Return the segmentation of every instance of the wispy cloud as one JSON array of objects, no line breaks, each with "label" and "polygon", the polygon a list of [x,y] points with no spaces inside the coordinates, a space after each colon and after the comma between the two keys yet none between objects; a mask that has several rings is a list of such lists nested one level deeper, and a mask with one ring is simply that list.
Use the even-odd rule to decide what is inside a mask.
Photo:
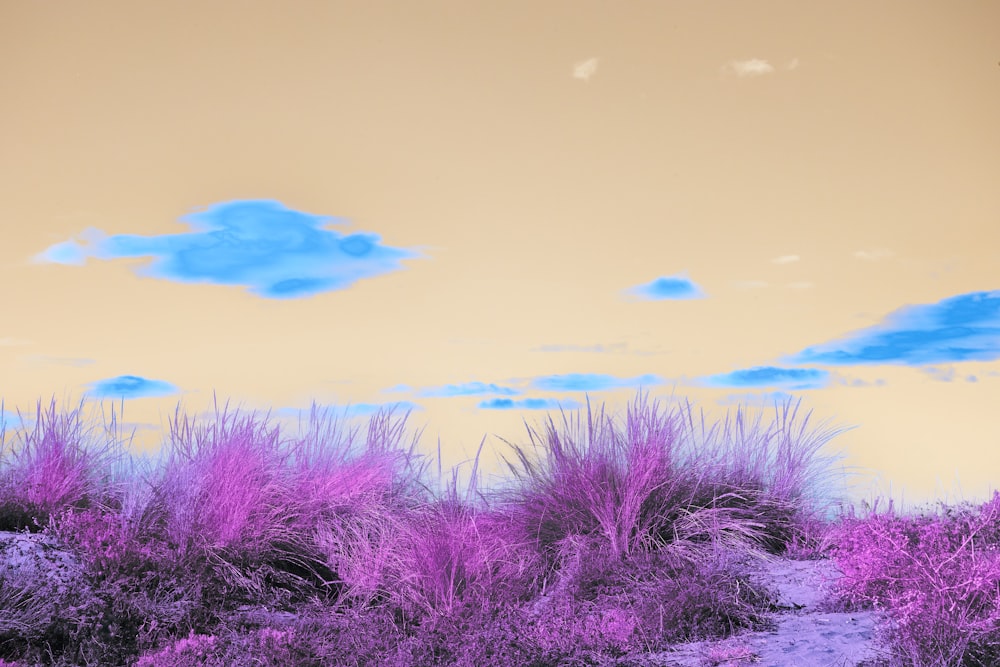
[{"label": "wispy cloud", "polygon": [[563,401],[559,401],[555,399],[529,398],[517,400],[499,398],[480,401],[477,406],[482,409],[497,410],[530,409],[534,410],[551,409],[557,409],[561,407],[564,409],[576,409],[583,406],[576,401],[571,400]]},{"label": "wispy cloud", "polygon": [[531,385],[534,389],[549,391],[601,391],[620,388],[662,384],[663,380],[656,375],[648,374],[632,378],[623,379],[604,374],[587,374],[571,373],[573,374],[543,376],[532,381]]},{"label": "wispy cloud", "polygon": [[880,378],[873,381],[867,381],[860,378],[846,376],[836,373],[831,373],[831,382],[837,385],[853,387],[885,386],[886,382],[884,379]]},{"label": "wispy cloud", "polygon": [[785,264],[792,263],[800,261],[800,256],[796,255],[784,255],[771,259],[772,263],[779,264]]},{"label": "wispy cloud", "polygon": [[30,365],[48,365],[46,364],[79,367],[89,365],[95,363],[95,359],[77,358],[66,358],[54,357],[43,355],[23,355],[18,359]]},{"label": "wispy cloud", "polygon": [[789,71],[794,70],[798,68],[800,64],[799,58],[793,58],[785,64],[784,69],[789,70]]},{"label": "wispy cloud", "polygon": [[122,257],[155,256],[159,260],[136,271],[139,275],[182,282],[246,285],[251,293],[270,299],[301,298],[328,291],[342,290],[362,279],[401,270],[400,260],[423,257],[420,253],[381,245],[378,234],[358,233],[347,235],[320,228],[326,224],[343,224],[340,220],[294,211],[274,200],[245,200],[215,205],[182,218],[197,232],[157,236],[119,235],[109,236],[91,227],[79,236],[90,245],[86,247],[73,240],[52,246],[33,259],[33,263],[84,264],[88,256],[106,260]]},{"label": "wispy cloud", "polygon": [[627,346],[625,342],[620,342],[608,345],[598,344],[587,346],[574,345],[570,344],[564,345],[553,344],[547,345],[542,345],[532,349],[535,351],[545,352],[549,353],[554,352],[590,352],[601,353],[624,352]]},{"label": "wispy cloud", "polygon": [[668,277],[660,277],[646,284],[637,286],[627,289],[624,293],[646,300],[659,300],[674,299],[679,300],[704,298],[701,290],[691,281],[683,275]]},{"label": "wispy cloud", "polygon": [[332,413],[336,415],[341,415],[345,418],[362,417],[374,415],[381,411],[387,414],[390,410],[396,419],[401,417],[403,413],[410,411],[424,411],[420,405],[409,401],[400,401],[388,403],[377,403],[315,404],[307,409],[289,407],[285,407],[272,411],[275,416],[283,418],[295,417],[305,420],[315,406],[317,413]]},{"label": "wispy cloud", "polygon": [[479,395],[486,394],[517,395],[523,393],[518,390],[507,387],[500,386],[492,383],[488,384],[481,382],[470,382],[461,384],[449,384],[442,387],[433,387],[420,390],[417,395],[424,397],[445,397]]},{"label": "wispy cloud", "polygon": [[113,378],[98,381],[88,384],[92,388],[88,395],[93,398],[115,398],[130,399],[155,396],[165,396],[178,393],[178,388],[171,384],[163,381],[151,380],[132,375],[124,375]]},{"label": "wispy cloud", "polygon": [[560,352],[605,353],[611,354],[615,353],[639,356],[653,356],[665,353],[652,350],[629,350],[627,342],[619,342],[607,345],[597,344],[586,346],[568,344],[564,345],[554,344],[547,344],[532,348],[532,351],[549,353]]},{"label": "wispy cloud", "polygon": [[952,366],[942,368],[934,367],[928,367],[920,369],[923,373],[935,381],[946,382],[951,382],[959,379],[969,383],[974,383],[978,382],[978,377],[973,374],[968,374],[963,377],[959,377],[956,369]]},{"label": "wispy cloud", "polygon": [[859,365],[893,364],[921,366],[969,361],[991,361],[1000,359],[1000,290],[964,294],[933,303],[906,306],[890,314],[881,324],[866,328],[841,339],[808,348],[782,360],[783,363],[800,364]]},{"label": "wispy cloud", "polygon": [[800,281],[798,282],[791,282],[786,284],[786,288],[791,289],[798,290],[802,290],[809,289],[814,287],[814,283],[806,281]]},{"label": "wispy cloud", "polygon": [[774,68],[768,61],[754,58],[747,60],[732,60],[723,68],[732,72],[741,77],[751,77],[765,75],[773,72]]},{"label": "wispy cloud", "polygon": [[733,371],[729,373],[707,376],[699,380],[701,384],[714,387],[769,387],[778,386],[790,389],[815,389],[822,388],[828,385],[830,380],[828,371],[817,369],[805,369],[783,368],[771,366],[759,366],[748,369]]},{"label": "wispy cloud", "polygon": [[956,376],[956,372],[953,366],[943,368],[933,367],[928,367],[921,369],[924,374],[937,381],[946,382],[950,382],[954,380]]},{"label": "wispy cloud", "polygon": [[599,59],[595,57],[577,63],[574,65],[572,74],[574,78],[582,80],[586,82],[595,74],[598,66]]},{"label": "wispy cloud", "polygon": [[796,400],[792,395],[781,391],[775,391],[771,392],[729,394],[722,398],[717,400],[716,403],[724,406],[729,405],[746,406],[756,403],[765,406],[771,404],[783,404]]},{"label": "wispy cloud", "polygon": [[858,250],[853,255],[855,258],[868,261],[872,261],[893,256],[894,254],[891,250],[885,249],[871,249],[867,250]]},{"label": "wispy cloud", "polygon": [[[664,380],[658,376],[649,374],[628,378],[621,378],[606,374],[572,373],[563,375],[551,375],[536,377],[527,383],[529,389],[538,391],[561,392],[592,392],[663,384]],[[491,383],[469,382],[433,387],[427,387],[417,390],[407,385],[398,385],[382,391],[389,393],[412,393],[422,397],[457,397],[487,394],[498,394],[502,396],[515,396],[525,394],[522,390]],[[477,408],[491,410],[507,410],[524,409],[535,410],[558,409],[575,409],[582,406],[577,401],[535,397],[511,398],[498,397],[485,399],[477,403]]]},{"label": "wispy cloud", "polygon": [[11,410],[5,409],[0,412],[0,435],[3,435],[5,441],[9,442],[7,432],[12,432],[30,430],[37,420],[32,414],[37,415],[37,412],[23,411],[19,415],[17,410]]},{"label": "wispy cloud", "polygon": [[3,337],[5,338],[0,338],[0,346],[16,346],[32,344],[32,341],[7,337]]}]

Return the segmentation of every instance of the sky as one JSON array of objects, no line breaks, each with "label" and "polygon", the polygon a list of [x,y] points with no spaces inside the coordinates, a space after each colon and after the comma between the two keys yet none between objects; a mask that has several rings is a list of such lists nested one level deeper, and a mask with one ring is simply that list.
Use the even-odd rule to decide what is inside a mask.
[{"label": "sky", "polygon": [[189,416],[214,414],[213,401],[266,412],[290,434],[314,401],[363,426],[380,406],[408,416],[404,446],[421,430],[419,450],[454,466],[484,448],[482,471],[497,471],[505,440],[528,445],[527,430],[591,404],[621,417],[640,390],[668,408],[686,400],[711,423],[742,407],[770,422],[780,401],[799,400],[812,425],[844,426],[822,451],[845,454],[853,497],[889,496],[906,505],[944,499],[986,499],[1000,483],[1000,43],[1000,3],[690,1],[357,1],[1,3],[0,16],[0,383],[9,444],[54,397],[61,408],[122,406],[135,451],[156,452],[178,405]]}]

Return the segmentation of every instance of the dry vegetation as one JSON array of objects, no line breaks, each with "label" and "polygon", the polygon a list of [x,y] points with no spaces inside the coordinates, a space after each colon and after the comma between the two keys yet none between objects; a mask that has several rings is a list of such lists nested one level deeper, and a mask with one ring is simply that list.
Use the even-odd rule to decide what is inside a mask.
[{"label": "dry vegetation", "polygon": [[793,432],[787,404],[769,429],[745,423],[742,412],[696,441],[691,406],[662,415],[639,400],[629,409],[623,430],[601,412],[595,419],[588,400],[586,425],[558,430],[550,418],[543,438],[529,428],[529,444],[509,446],[509,479],[482,490],[475,467],[467,484],[433,476],[414,446],[399,448],[403,423],[392,425],[389,412],[372,418],[365,441],[321,425],[314,409],[308,434],[284,442],[256,416],[216,415],[215,423],[200,427],[176,417],[161,457],[140,464],[114,442],[93,449],[82,438],[78,410],[65,417],[39,409],[36,427],[15,446],[1,440],[0,530],[43,532],[71,550],[83,564],[90,587],[67,603],[43,604],[57,594],[55,581],[25,581],[0,562],[0,666],[50,665],[171,667],[247,665],[498,666],[627,665],[678,642],[726,636],[767,626],[770,597],[734,566],[742,558],[833,558],[845,572],[840,603],[844,609],[886,609],[895,621],[884,638],[893,651],[892,667],[1000,665],[1000,494],[984,504],[907,517],[872,508],[862,517],[817,495],[830,471],[817,450],[837,432]]}]

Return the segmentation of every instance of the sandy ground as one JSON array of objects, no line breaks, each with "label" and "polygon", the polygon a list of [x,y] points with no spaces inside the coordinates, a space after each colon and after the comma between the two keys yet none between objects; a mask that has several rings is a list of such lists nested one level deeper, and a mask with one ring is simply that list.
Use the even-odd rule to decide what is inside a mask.
[{"label": "sandy ground", "polygon": [[[884,616],[877,612],[834,613],[820,611],[819,606],[832,589],[832,582],[844,575],[830,559],[801,561],[779,558],[772,563],[753,565],[758,581],[769,585],[778,592],[777,610],[772,617],[778,628],[772,631],[752,632],[746,631],[725,640],[678,644],[671,651],[648,655],[645,662],[650,667],[740,667],[752,665],[763,667],[856,667],[860,664],[875,665],[888,654],[876,644],[875,626],[887,623]],[[706,658],[710,649],[715,649],[717,653],[715,660]],[[731,649],[726,660],[724,649]]]}]

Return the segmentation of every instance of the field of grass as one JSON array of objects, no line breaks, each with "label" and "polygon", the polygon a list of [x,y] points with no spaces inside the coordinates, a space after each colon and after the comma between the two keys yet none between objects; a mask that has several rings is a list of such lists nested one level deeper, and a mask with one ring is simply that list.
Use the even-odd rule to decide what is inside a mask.
[{"label": "field of grass", "polygon": [[687,640],[723,637],[762,625],[769,608],[767,596],[734,566],[745,558],[832,558],[843,571],[843,610],[880,609],[891,615],[892,666],[1000,665],[1000,493],[980,506],[945,507],[907,516],[865,505],[863,517],[842,500],[823,496],[833,459],[818,456],[820,448],[840,431],[793,430],[798,406],[785,405],[769,427],[747,423],[742,412],[696,437],[691,405],[662,413],[639,394],[623,424],[587,409],[586,424],[547,421],[544,436],[528,427],[529,443],[507,445],[508,477],[486,489],[474,463],[465,483],[416,453],[417,436],[402,448],[404,418],[394,425],[388,412],[372,417],[366,437],[345,436],[313,409],[308,432],[286,439],[260,415],[228,415],[228,406],[205,426],[175,417],[160,457],[134,458],[110,435],[95,446],[85,438],[78,409],[65,416],[39,407],[34,431],[0,441],[0,530],[44,533],[72,552],[85,569],[87,587],[13,576],[8,563],[0,563],[0,667],[46,665],[173,667],[248,665],[495,666],[618,665]]}]

